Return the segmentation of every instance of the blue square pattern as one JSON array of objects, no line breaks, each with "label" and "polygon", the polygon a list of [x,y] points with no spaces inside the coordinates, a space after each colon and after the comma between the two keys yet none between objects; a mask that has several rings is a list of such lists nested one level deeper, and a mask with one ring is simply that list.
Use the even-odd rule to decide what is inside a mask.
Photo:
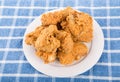
[{"label": "blue square pattern", "polygon": [[19,0],[2,0],[4,1],[4,5],[7,6],[16,6],[17,5],[17,1]]},{"label": "blue square pattern", "polygon": [[77,78],[76,79],[75,77],[74,82],[90,82],[89,79]]},{"label": "blue square pattern", "polygon": [[0,51],[0,60],[2,60],[4,55],[4,51]]},{"label": "blue square pattern", "polygon": [[104,40],[104,50],[108,50],[108,40]]},{"label": "blue square pattern", "polygon": [[38,16],[44,13],[46,11],[43,9],[33,9],[33,16]]},{"label": "blue square pattern", "polygon": [[3,1],[0,1],[0,7],[2,2]]},{"label": "blue square pattern", "polygon": [[120,0],[110,0],[110,6],[120,6]]},{"label": "blue square pattern", "polygon": [[112,80],[112,82],[120,82],[120,80]]},{"label": "blue square pattern", "polygon": [[[120,29],[111,29],[110,32],[110,37],[113,38],[120,38]],[[113,28],[114,28],[114,27],[113,26]]]},{"label": "blue square pattern", "polygon": [[45,7],[46,5],[46,0],[35,0],[34,2],[34,6],[38,6]]},{"label": "blue square pattern", "polygon": [[71,6],[71,7],[75,6],[75,1],[73,0],[65,0],[63,4],[65,8],[67,6]]},{"label": "blue square pattern", "polygon": [[48,0],[49,2],[49,6],[52,7],[58,7],[60,3],[59,0]]},{"label": "blue square pattern", "polygon": [[99,25],[103,27],[103,26],[107,26],[107,19],[95,19],[99,24]]},{"label": "blue square pattern", "polygon": [[12,36],[16,37],[21,36],[21,37],[24,36],[25,30],[24,28],[18,28],[20,29],[17,28],[13,30],[15,31],[14,32]]},{"label": "blue square pattern", "polygon": [[23,56],[23,52],[21,51],[9,51],[7,56],[7,60],[20,60],[20,57]]},{"label": "blue square pattern", "polygon": [[83,12],[87,13],[91,15],[91,10],[89,9],[79,9],[81,8],[77,9],[82,12]]},{"label": "blue square pattern", "polygon": [[108,54],[107,53],[103,53],[101,57],[98,62],[103,63],[107,63],[108,61]]},{"label": "blue square pattern", "polygon": [[115,77],[120,77],[120,66],[113,66],[111,67],[112,71],[112,76]]},{"label": "blue square pattern", "polygon": [[27,26],[28,24],[28,19],[24,18],[19,18],[17,19],[16,20],[16,24],[14,25],[19,26]]},{"label": "blue square pattern", "polygon": [[110,49],[113,50],[120,50],[120,40],[114,40],[110,41]]},{"label": "blue square pattern", "polygon": [[0,28],[0,37],[4,37],[9,36],[10,30],[11,29],[5,28],[7,29],[3,28]]},{"label": "blue square pattern", "polygon": [[11,18],[1,18],[0,21],[0,26],[11,26],[13,22],[13,19]]},{"label": "blue square pattern", "polygon": [[102,29],[104,36],[106,39],[108,37],[107,33],[107,29]]},{"label": "blue square pattern", "polygon": [[20,0],[20,1],[19,5],[22,6],[31,6],[31,0]]},{"label": "blue square pattern", "polygon": [[15,11],[15,9],[5,8],[3,8],[2,15],[5,16],[13,16]]},{"label": "blue square pattern", "polygon": [[94,10],[94,14],[95,18],[97,16],[104,17],[102,16],[107,16],[107,10],[105,9],[96,9]]},{"label": "blue square pattern", "polygon": [[96,7],[101,7],[106,6],[107,3],[105,2],[108,0],[94,0],[94,4],[92,4]]},{"label": "blue square pattern", "polygon": [[70,82],[70,78],[56,78],[56,82]]},{"label": "blue square pattern", "polygon": [[7,40],[1,40],[0,38],[0,48],[5,48],[7,44]]},{"label": "blue square pattern", "polygon": [[110,9],[110,16],[120,16],[120,8],[118,9],[113,8],[115,9]]},{"label": "blue square pattern", "polygon": [[[90,7],[91,5],[91,1],[89,0],[78,0],[78,4],[77,2],[78,6],[83,6]],[[74,1],[75,0],[73,0],[73,1]]]},{"label": "blue square pattern", "polygon": [[[52,82],[52,78],[50,77],[38,77],[38,78],[37,82]],[[57,82],[57,81],[56,80],[56,82]]]},{"label": "blue square pattern", "polygon": [[110,19],[110,26],[120,26],[120,18],[116,19]]},{"label": "blue square pattern", "polygon": [[8,76],[7,77],[5,76],[1,78],[1,82],[16,82],[16,77],[12,77]]},{"label": "blue square pattern", "polygon": [[34,77],[20,77],[19,80],[19,82],[34,82]]},{"label": "blue square pattern", "polygon": [[111,61],[112,63],[116,63],[120,62],[120,53],[111,53]]},{"label": "blue square pattern", "polygon": [[19,9],[18,12],[18,16],[29,16],[30,9]]},{"label": "blue square pattern", "polygon": [[4,68],[3,73],[12,74],[13,74],[17,73],[18,69],[18,65],[20,64],[16,64],[6,63]]},{"label": "blue square pattern", "polygon": [[79,76],[82,75],[86,75],[86,76],[90,75],[90,70],[89,70],[85,72],[79,75]]},{"label": "blue square pattern", "polygon": [[22,64],[21,73],[24,74],[34,74],[35,73],[35,69],[28,63],[24,63]]},{"label": "blue square pattern", "polygon": [[12,39],[10,43],[10,48],[22,48],[22,39]]},{"label": "blue square pattern", "polygon": [[93,82],[109,82],[109,80],[99,80],[93,79]]},{"label": "blue square pattern", "polygon": [[[93,67],[93,75],[96,76],[108,76],[109,72],[108,74],[108,66],[96,65]],[[103,71],[103,69],[104,69],[104,70]]]}]

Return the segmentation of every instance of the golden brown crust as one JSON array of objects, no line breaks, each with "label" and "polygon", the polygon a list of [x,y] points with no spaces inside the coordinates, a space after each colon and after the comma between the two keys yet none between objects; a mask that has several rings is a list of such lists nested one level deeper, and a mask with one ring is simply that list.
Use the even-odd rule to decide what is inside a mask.
[{"label": "golden brown crust", "polygon": [[75,56],[71,53],[58,52],[58,57],[61,64],[65,65],[72,64],[75,58]]},{"label": "golden brown crust", "polygon": [[50,26],[43,30],[40,34],[35,43],[35,48],[39,50],[47,52],[51,52],[55,51],[55,53],[57,49],[60,45],[60,41],[56,38],[54,36],[55,33],[57,33],[57,29],[56,25],[50,25]]},{"label": "golden brown crust", "polygon": [[54,52],[45,52],[38,50],[37,49],[36,54],[37,56],[41,58],[44,62],[45,63],[49,63],[55,61],[56,57],[56,53]]},{"label": "golden brown crust", "polygon": [[31,45],[35,46],[33,45],[35,45],[35,41],[36,41],[38,37],[41,32],[45,27],[41,26],[38,26],[35,30],[31,32],[26,35],[26,39],[25,40],[26,44]]},{"label": "golden brown crust", "polygon": [[56,11],[54,12],[50,12],[46,14],[46,13],[42,15],[41,19],[42,25],[51,25],[51,24],[55,25],[59,22],[60,22],[66,18],[67,15],[68,17],[69,13],[73,13],[75,11],[70,7],[68,7],[63,10]]},{"label": "golden brown crust", "polygon": [[73,40],[76,41],[90,42],[92,39],[93,35],[92,20],[92,19],[88,14],[80,12],[81,13],[77,12],[72,13],[74,14],[70,14],[65,18],[67,19],[63,21],[62,20],[61,25],[65,31],[70,32],[73,37]]},{"label": "golden brown crust", "polygon": [[53,24],[54,25],[61,21],[62,17],[62,16],[61,12],[53,12],[55,13],[49,12],[51,13],[43,14],[41,18],[42,25],[49,25]]},{"label": "golden brown crust", "polygon": [[75,43],[74,44],[74,45],[72,53],[75,57],[76,61],[77,60],[81,59],[81,57],[86,56],[88,52],[88,49],[86,45],[82,43],[78,42],[77,42]]},{"label": "golden brown crust", "polygon": [[88,51],[88,49],[86,45],[82,42],[89,42],[92,40],[93,36],[92,20],[91,16],[87,14],[82,12],[78,12],[69,7],[68,7],[64,9],[59,11],[52,12],[45,14],[42,15],[41,19],[42,25],[40,26],[30,33],[27,34],[25,40],[26,44],[34,46],[36,50],[36,55],[42,59],[45,63],[49,63],[54,61],[58,58],[61,64],[68,65],[68,64],[72,64],[75,60],[79,60],[83,57],[87,55]]},{"label": "golden brown crust", "polygon": [[58,31],[60,32],[55,36],[60,40],[60,44],[61,44],[58,50],[65,53],[70,53],[72,51],[73,45],[74,43],[72,39],[71,34],[61,30],[62,31]]}]

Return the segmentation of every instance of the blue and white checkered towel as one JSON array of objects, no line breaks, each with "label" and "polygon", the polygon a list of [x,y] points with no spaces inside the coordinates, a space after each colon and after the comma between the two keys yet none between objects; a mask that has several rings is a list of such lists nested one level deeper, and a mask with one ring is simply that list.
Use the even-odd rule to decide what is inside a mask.
[{"label": "blue and white checkered towel", "polygon": [[[120,82],[120,0],[0,0],[0,82]],[[98,62],[93,68],[86,72],[82,74],[75,77],[67,78],[63,78],[49,77],[39,72],[32,67],[28,62],[25,57],[23,53],[22,44],[23,36],[27,26],[31,23],[33,19],[34,19],[38,16],[47,11],[62,7],[67,7],[65,6],[70,6],[84,12],[88,13],[95,18],[95,19],[100,25],[104,33],[105,41],[105,45],[104,50],[102,56]]]}]

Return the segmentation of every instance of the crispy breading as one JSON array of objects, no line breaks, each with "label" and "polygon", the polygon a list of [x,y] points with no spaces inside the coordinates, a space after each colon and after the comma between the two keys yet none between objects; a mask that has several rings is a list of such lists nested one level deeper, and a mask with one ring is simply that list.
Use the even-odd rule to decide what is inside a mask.
[{"label": "crispy breading", "polygon": [[75,56],[71,53],[58,52],[58,57],[61,64],[65,65],[72,64],[75,59]]},{"label": "crispy breading", "polygon": [[36,54],[37,56],[41,58],[44,62],[45,63],[49,63],[55,61],[56,57],[56,53],[54,52],[45,52],[38,50],[37,49]]},{"label": "crispy breading", "polygon": [[49,63],[55,61],[57,58],[61,64],[66,65],[71,64],[76,60],[80,60],[81,58],[86,56],[88,52],[88,48],[87,47],[84,43],[85,42],[89,42],[92,40],[93,36],[93,27],[92,20],[91,16],[85,13],[81,12],[79,12],[75,10],[70,7],[68,7],[66,8],[58,11],[46,13],[42,15],[41,19],[42,25],[40,26],[30,33],[27,34],[25,40],[26,44],[34,46],[36,51],[36,55],[42,59],[45,63]]},{"label": "crispy breading", "polygon": [[76,42],[75,44],[74,42],[74,45],[72,53],[75,57],[76,61],[77,60],[81,59],[81,57],[86,56],[88,52],[88,49],[86,45],[80,42]]},{"label": "crispy breading", "polygon": [[76,12],[72,14],[70,14],[65,18],[67,19],[63,21],[62,20],[61,25],[65,31],[70,32],[73,37],[73,40],[76,41],[90,42],[92,40],[93,34],[92,22],[92,18],[87,14],[82,12]]},{"label": "crispy breading", "polygon": [[42,25],[49,25],[53,24],[53,25],[58,23],[65,19],[67,15],[68,17],[69,13],[73,13],[75,11],[70,7],[68,7],[63,10],[56,11],[54,12],[50,12],[46,14],[46,13],[42,15],[41,19]]},{"label": "crispy breading", "polygon": [[57,34],[58,31],[56,25],[50,25],[50,26],[43,30],[40,34],[35,43],[35,48],[42,51],[49,52],[54,52],[52,51],[56,52],[57,48],[60,47],[60,41],[54,36],[56,32]]},{"label": "crispy breading", "polygon": [[41,32],[45,27],[41,26],[38,26],[35,30],[31,32],[26,35],[26,39],[25,40],[26,44],[31,45],[35,46],[33,45],[35,45],[35,41],[36,41],[38,37]]},{"label": "crispy breading", "polygon": [[61,32],[60,30],[56,36],[60,41],[60,45],[61,44],[58,50],[64,52],[64,53],[68,53],[72,51],[73,45],[74,44],[70,33],[64,32],[66,31],[61,30]]}]

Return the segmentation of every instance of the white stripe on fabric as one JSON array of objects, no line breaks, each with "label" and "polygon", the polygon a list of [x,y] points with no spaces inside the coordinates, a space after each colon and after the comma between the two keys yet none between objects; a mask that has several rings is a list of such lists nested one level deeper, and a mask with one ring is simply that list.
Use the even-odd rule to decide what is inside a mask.
[{"label": "white stripe on fabric", "polygon": [[111,41],[110,34],[110,28],[109,30],[110,26],[110,13],[109,0],[106,0],[106,4],[108,8],[107,9],[107,26],[108,30],[107,28],[107,34],[109,39],[107,40],[109,40],[108,43],[108,51],[109,49],[108,53],[109,51],[108,56],[108,61],[109,65],[108,69],[109,77],[109,82],[111,82],[112,78],[112,74],[111,71],[112,73],[111,66],[111,55],[110,51],[111,53],[110,46],[110,39]]},{"label": "white stripe on fabric", "polygon": [[[13,9],[11,8],[18,9],[31,9],[31,7],[34,9],[50,9],[63,8],[63,6],[58,7],[54,7],[50,6],[52,7],[48,7],[34,6],[1,6],[0,9],[6,8],[10,8]],[[120,6],[116,6],[112,7],[108,6],[110,7],[100,6],[102,7],[91,7],[94,9],[119,9],[120,7]],[[90,7],[86,6],[76,6],[71,8],[80,9],[90,9]],[[63,3],[64,0],[61,0],[60,3],[60,4]]]},{"label": "white stripe on fabric", "polygon": [[[28,64],[30,63],[26,60],[18,60],[20,61],[16,60],[5,60],[7,61],[0,60],[1,65],[2,64],[7,63],[13,63],[11,64],[18,63],[23,63],[21,64],[25,63],[29,63]],[[95,65],[97,65],[110,66],[110,63],[106,63],[102,62],[103,63],[98,63]],[[120,66],[120,63],[112,63],[111,66]],[[73,78],[75,77],[70,77]],[[23,55],[23,57],[24,57],[24,56]]]},{"label": "white stripe on fabric", "polygon": [[[6,18],[4,19],[9,18],[13,19],[13,17],[15,18],[26,19],[34,19],[38,17],[39,16],[33,16],[32,15],[28,16],[1,16],[1,18]],[[120,17],[120,16],[112,16],[108,17],[104,16],[94,16],[95,19],[108,19],[106,18],[113,19],[119,19]],[[46,10],[47,12],[47,9]]]},{"label": "white stripe on fabric", "polygon": [[[13,36],[13,31],[15,30],[11,29],[9,35],[8,39],[9,37],[9,39],[6,45],[6,49],[5,47],[6,50],[3,57],[3,61],[7,61],[6,60],[8,52],[8,49],[10,45],[11,39],[12,34]],[[1,73],[2,73],[4,69],[5,64],[4,62],[1,66]],[[16,20],[16,18],[15,20],[13,15],[13,20],[14,18],[12,26],[15,26]],[[16,9],[14,15],[17,15],[18,9]],[[19,5],[20,0],[18,0],[17,5],[18,7]],[[1,82],[1,78],[0,77],[0,82]],[[5,0],[1,1],[3,2]]]},{"label": "white stripe on fabric", "polygon": [[[0,74],[0,76],[3,75],[1,76],[12,77],[33,77],[34,74],[19,74],[21,75],[13,74]],[[102,80],[109,80],[109,77],[105,76],[93,76],[93,79]],[[80,75],[80,76],[73,77],[75,78],[79,78],[90,79],[91,76]],[[37,74],[39,75],[35,77],[48,77],[48,78],[50,77],[42,74]],[[118,77],[111,77],[113,81],[114,80],[118,80],[119,82],[120,78]]]}]

